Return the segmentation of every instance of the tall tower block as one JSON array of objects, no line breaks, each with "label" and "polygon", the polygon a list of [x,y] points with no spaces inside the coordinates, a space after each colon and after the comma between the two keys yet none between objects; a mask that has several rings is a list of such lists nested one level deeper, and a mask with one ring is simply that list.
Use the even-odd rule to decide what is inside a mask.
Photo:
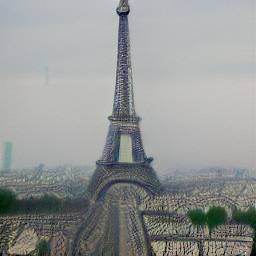
[{"label": "tall tower block", "polygon": [[132,68],[130,46],[130,39],[128,18],[130,11],[128,0],[121,0],[116,10],[119,17],[118,46],[117,61],[115,90],[112,114],[109,117],[110,125],[105,145],[101,159],[97,163],[97,168],[93,176],[89,187],[92,197],[99,198],[110,188],[112,184],[121,183],[135,183],[142,186],[149,191],[153,193],[159,189],[160,184],[151,165],[153,158],[148,158],[144,150],[139,124],[141,119],[136,115],[134,98]]},{"label": "tall tower block", "polygon": [[3,143],[2,158],[2,168],[3,170],[7,170],[11,169],[12,165],[12,156],[13,146],[12,142],[7,141],[9,142],[5,142]]}]

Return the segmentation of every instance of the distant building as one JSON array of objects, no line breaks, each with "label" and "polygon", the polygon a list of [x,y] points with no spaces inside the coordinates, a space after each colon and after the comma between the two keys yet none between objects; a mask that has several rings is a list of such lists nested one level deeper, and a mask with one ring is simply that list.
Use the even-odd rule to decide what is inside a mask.
[{"label": "distant building", "polygon": [[12,154],[13,146],[11,142],[4,142],[3,146],[2,157],[2,169],[5,170],[11,169],[12,163]]}]

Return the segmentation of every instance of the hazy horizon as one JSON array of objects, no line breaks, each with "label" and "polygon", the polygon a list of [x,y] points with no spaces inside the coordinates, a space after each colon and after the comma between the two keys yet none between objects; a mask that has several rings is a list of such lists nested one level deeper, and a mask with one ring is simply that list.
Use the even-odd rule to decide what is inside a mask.
[{"label": "hazy horizon", "polygon": [[[156,170],[162,172],[169,170],[198,168],[214,166],[247,168],[256,170],[256,140],[255,121],[256,117],[255,48],[255,0],[221,0],[213,1],[197,0],[187,1],[183,0],[143,1],[131,0],[130,25],[136,111],[142,118],[141,127],[145,151],[148,156],[153,156]],[[0,0],[0,27],[3,38],[0,43],[0,141],[13,141],[13,167],[25,167],[43,163],[52,166],[66,163],[92,165],[100,158],[104,145],[109,123],[107,116],[111,114],[115,80],[118,22],[118,17],[115,12],[118,1],[87,1],[48,0],[41,2],[31,0],[21,1],[16,0],[8,1]]]}]

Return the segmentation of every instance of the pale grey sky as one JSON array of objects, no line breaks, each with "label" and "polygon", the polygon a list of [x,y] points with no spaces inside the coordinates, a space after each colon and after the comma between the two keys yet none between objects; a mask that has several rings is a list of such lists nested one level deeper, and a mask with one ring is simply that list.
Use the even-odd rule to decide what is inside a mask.
[{"label": "pale grey sky", "polygon": [[[255,167],[255,123],[255,44],[255,0],[250,0],[131,0],[130,24],[135,94],[137,112],[143,118],[141,124],[146,153],[155,157],[155,168],[160,171],[209,166],[226,166]],[[51,165],[67,163],[82,164],[93,164],[99,157],[103,149],[108,126],[107,116],[111,113],[115,78],[118,19],[114,9],[119,1],[109,0],[79,0],[75,1],[61,0],[0,0],[0,139],[14,142],[14,167],[31,166],[41,162]],[[46,84],[45,67],[49,66],[49,84]]]}]

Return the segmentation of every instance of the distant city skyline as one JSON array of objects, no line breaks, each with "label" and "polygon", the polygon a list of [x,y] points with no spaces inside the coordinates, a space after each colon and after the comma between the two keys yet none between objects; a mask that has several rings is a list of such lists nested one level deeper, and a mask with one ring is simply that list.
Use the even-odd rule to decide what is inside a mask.
[{"label": "distant city skyline", "polygon": [[[255,93],[255,7],[254,0],[233,1],[225,0],[212,2],[200,0],[184,1],[176,0],[172,1],[164,0],[160,3],[152,0],[137,1],[133,0],[130,21],[135,97],[135,103],[138,115],[142,117],[142,133],[145,150],[148,156],[153,156],[156,170],[162,172],[169,170],[198,168],[211,166],[252,168],[256,169],[255,134],[255,110],[256,106]],[[46,0],[40,5],[31,0],[22,3],[16,0],[10,2],[0,1],[0,26],[3,36],[0,47],[0,142],[11,141],[15,144],[13,167],[26,167],[44,163],[50,166],[68,163],[92,165],[99,159],[102,152],[108,127],[107,116],[111,114],[115,79],[116,58],[113,57],[116,51],[118,21],[113,11],[118,1],[78,1],[74,4],[66,0]]]}]

